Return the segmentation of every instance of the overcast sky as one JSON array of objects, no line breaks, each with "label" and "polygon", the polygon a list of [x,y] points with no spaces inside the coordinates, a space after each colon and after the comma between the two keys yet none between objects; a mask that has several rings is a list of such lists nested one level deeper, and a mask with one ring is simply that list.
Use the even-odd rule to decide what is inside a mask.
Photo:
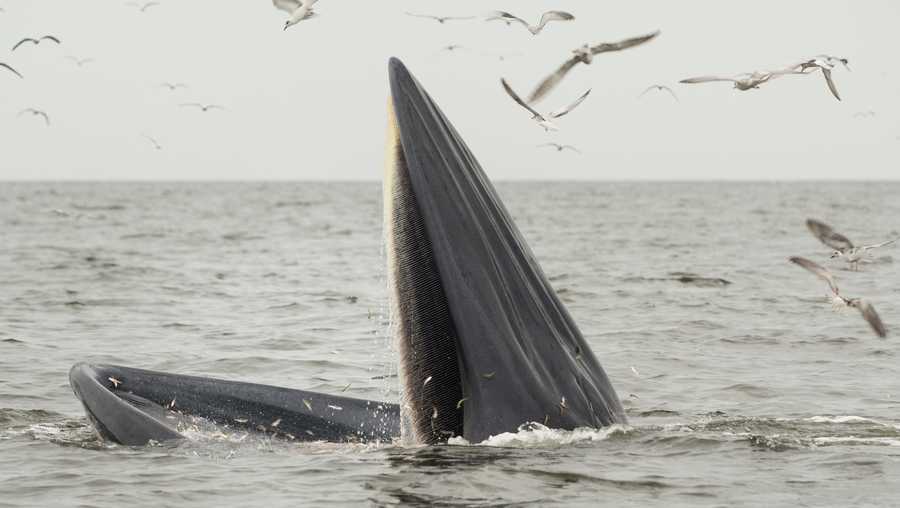
[{"label": "overcast sky", "polygon": [[[900,1],[726,1],[630,0],[626,2],[509,0],[411,1],[319,0],[317,17],[281,31],[286,15],[267,0],[163,0],[143,13],[119,0],[0,0],[0,62],[10,63],[26,76],[22,81],[0,68],[0,179],[223,180],[321,179],[380,180],[383,171],[388,57],[399,56],[433,95],[493,179],[900,179],[900,81],[895,53],[900,44]],[[524,94],[586,41],[593,44],[656,31],[662,35],[641,48],[598,56],[591,66],[579,66],[541,106],[553,109],[592,87],[593,93],[579,109],[559,121],[562,131],[546,135],[499,87],[501,75]],[[778,68],[821,52],[848,57],[853,72],[837,70],[834,77],[845,101],[834,100],[819,74],[787,77],[750,92],[735,92],[728,83],[677,85],[680,78],[713,73],[731,73]],[[479,20],[439,23],[405,16],[404,11],[450,15],[480,15],[499,8],[533,20],[550,7],[575,13],[575,22],[552,24],[536,38],[520,27]],[[23,36],[56,34],[63,43],[9,49]],[[653,83],[670,84],[681,97],[680,103],[663,94],[637,95]],[[584,155],[535,148],[548,140],[577,145]],[[16,115],[26,106],[45,109],[53,122],[48,129],[38,117]],[[179,106],[182,102],[219,103],[228,109],[203,112]],[[189,83],[190,89],[170,92],[158,85],[164,81]],[[80,68],[65,55],[97,60]],[[450,43],[468,48],[448,54],[439,50]],[[518,52],[522,55],[500,62],[493,54]],[[164,149],[157,151],[142,135],[155,137]],[[877,116],[854,119],[855,113],[871,109]]]}]

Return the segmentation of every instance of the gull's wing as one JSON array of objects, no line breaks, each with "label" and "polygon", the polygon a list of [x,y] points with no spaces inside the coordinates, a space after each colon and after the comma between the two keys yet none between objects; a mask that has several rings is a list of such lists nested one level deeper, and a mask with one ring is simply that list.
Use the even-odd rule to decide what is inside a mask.
[{"label": "gull's wing", "polygon": [[678,82],[681,83],[688,84],[692,84],[723,81],[733,82],[737,81],[734,77],[724,77],[708,75],[709,76],[702,76],[684,79]]},{"label": "gull's wing", "polygon": [[300,7],[304,3],[299,0],[273,0],[273,4],[276,8],[284,11],[291,14]]},{"label": "gull's wing", "polygon": [[30,38],[24,38],[21,40],[14,46],[13,47],[11,51],[14,51],[23,44],[27,42],[30,42],[36,44],[38,43],[38,41],[34,39]]},{"label": "gull's wing", "polygon": [[575,16],[569,13],[564,11],[552,10],[553,11],[548,11],[543,14],[537,27],[538,29],[542,29],[548,22],[553,21],[570,21],[575,19]]},{"label": "gull's wing", "polygon": [[5,63],[0,62],[0,67],[6,68],[7,69],[21,78],[24,78],[19,72],[12,67]]},{"label": "gull's wing", "polygon": [[494,11],[489,14],[486,20],[489,21],[495,20],[514,21],[519,23],[527,27],[528,23],[522,19],[508,12],[502,11]]},{"label": "gull's wing", "polygon": [[45,35],[40,38],[41,41],[45,40],[49,40],[61,45],[61,41],[56,37],[52,35]]},{"label": "gull's wing", "polygon": [[227,109],[223,106],[215,104],[211,104],[203,107],[203,109],[208,110],[213,109],[217,109],[223,110]]},{"label": "gull's wing", "polygon": [[466,20],[475,19],[475,16],[446,16],[442,18],[445,20]]},{"label": "gull's wing", "polygon": [[834,249],[842,252],[853,248],[853,243],[845,236],[836,232],[828,225],[814,219],[807,219],[806,224],[811,233],[819,239],[824,244]]},{"label": "gull's wing", "polygon": [[839,290],[831,273],[827,269],[816,263],[805,258],[796,256],[789,258],[789,261],[798,265],[814,274],[821,279],[827,282],[831,290],[835,295],[839,295]]},{"label": "gull's wing", "polygon": [[660,31],[653,32],[653,33],[637,37],[627,39],[611,43],[602,43],[595,46],[591,47],[591,52],[596,55],[601,53],[613,51],[619,51],[643,44],[651,40],[659,35]]},{"label": "gull's wing", "polygon": [[587,98],[591,91],[589,88],[587,91],[572,103],[564,108],[562,108],[549,114],[551,118],[558,118],[563,116],[567,114],[573,110],[583,102]]},{"label": "gull's wing", "polygon": [[758,72],[751,74],[751,77],[761,78],[766,81],[780,77],[790,74],[797,74],[806,75],[807,73],[790,68],[771,71]]},{"label": "gull's wing", "polygon": [[823,75],[830,90],[837,100],[842,100],[832,78],[832,74],[831,70],[824,68],[821,69]]},{"label": "gull's wing", "polygon": [[144,12],[149,8],[160,4],[157,2],[148,2],[142,6],[140,10],[143,12]]},{"label": "gull's wing", "polygon": [[46,125],[50,126],[50,121],[49,117],[46,113],[42,111],[37,110],[33,113],[43,117],[45,121]]},{"label": "gull's wing", "polygon": [[642,97],[649,92],[654,89],[657,88],[657,85],[651,85],[645,89],[639,94],[638,98],[640,98]]},{"label": "gull's wing", "polygon": [[541,82],[529,96],[529,102],[533,103],[537,102],[547,95],[567,74],[580,60],[577,56],[568,60],[559,67],[556,71]]},{"label": "gull's wing", "polygon": [[893,239],[885,242],[864,246],[863,245],[862,249],[866,250],[883,247],[894,243],[898,240],[897,239]]},{"label": "gull's wing", "polygon": [[577,153],[582,153],[580,150],[575,147],[571,145],[563,145],[563,149],[569,149],[576,152]]},{"label": "gull's wing", "polygon": [[504,78],[501,78],[501,83],[503,87],[506,92],[514,101],[527,110],[536,118],[540,119],[542,121],[546,120],[542,115],[535,110],[518,95],[511,87]]},{"label": "gull's wing", "polygon": [[663,85],[651,85],[644,90],[638,97],[642,97],[652,90],[654,89],[665,90],[677,101],[679,100],[677,96],[673,90],[669,86]]},{"label": "gull's wing", "polygon": [[661,86],[662,89],[667,91],[676,101],[679,101],[678,97],[674,91],[668,86],[662,85],[664,86]]},{"label": "gull's wing", "polygon": [[873,306],[864,300],[858,300],[856,305],[863,317],[869,324],[878,337],[885,338],[887,334],[887,330]]},{"label": "gull's wing", "polygon": [[183,103],[178,106],[185,107],[193,107],[204,108],[204,105],[199,103]]},{"label": "gull's wing", "polygon": [[414,17],[425,18],[439,20],[439,17],[436,16],[419,14],[409,12],[405,12],[406,15]]}]

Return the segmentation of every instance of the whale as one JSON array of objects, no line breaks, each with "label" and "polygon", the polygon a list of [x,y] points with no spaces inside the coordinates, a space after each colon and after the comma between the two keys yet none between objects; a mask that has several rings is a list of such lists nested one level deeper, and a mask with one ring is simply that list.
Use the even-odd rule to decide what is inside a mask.
[{"label": "whale", "polygon": [[392,57],[388,64],[389,85],[388,128],[383,192],[390,328],[397,356],[400,397],[396,403],[361,399],[274,386],[152,371],[124,366],[77,363],[69,372],[70,385],[101,439],[136,446],[185,438],[185,429],[199,418],[217,425],[301,441],[360,442],[385,441],[419,445],[440,444],[457,437],[476,443],[534,422],[559,430],[627,423],[624,409],[602,366],[548,280],[484,170],[436,102],[400,60]]}]

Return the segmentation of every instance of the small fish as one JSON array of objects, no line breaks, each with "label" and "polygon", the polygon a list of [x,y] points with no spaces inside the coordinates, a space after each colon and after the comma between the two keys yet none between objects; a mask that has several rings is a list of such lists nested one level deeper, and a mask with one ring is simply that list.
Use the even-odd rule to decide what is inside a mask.
[{"label": "small fish", "polygon": [[341,411],[342,409],[342,407],[334,405],[330,405],[330,403],[327,407],[333,410],[337,411]]},{"label": "small fish", "polygon": [[640,374],[637,369],[633,366],[630,367],[630,368],[634,375],[638,377],[640,377]]},{"label": "small fish", "polygon": [[436,406],[434,406],[433,409],[432,419],[437,419],[438,415],[438,410]]},{"label": "small fish", "polygon": [[237,423],[239,423],[244,424],[248,422],[248,419],[244,418],[236,418],[233,420]]},{"label": "small fish", "polygon": [[466,397],[459,400],[456,406],[457,409],[460,409],[465,401],[468,400],[468,397]]},{"label": "small fish", "polygon": [[342,392],[346,392],[350,387],[352,383],[348,383],[341,391]]},{"label": "small fish", "polygon": [[282,420],[281,418],[278,418],[269,425],[272,427],[278,427],[280,424]]},{"label": "small fish", "polygon": [[424,387],[432,380],[432,376],[428,376],[425,380],[423,384],[423,388]]},{"label": "small fish", "polygon": [[284,434],[290,439],[293,440],[297,439],[296,438],[293,434],[287,433]]},{"label": "small fish", "polygon": [[312,411],[311,403],[307,400],[306,399],[302,399],[302,401],[306,407],[309,411]]},{"label": "small fish", "polygon": [[108,379],[114,386],[114,388],[118,388],[119,385],[123,383],[119,380],[113,377],[108,377]]},{"label": "small fish", "polygon": [[565,397],[563,396],[560,403],[559,404],[559,408],[560,416],[562,416],[567,408],[566,401]]},{"label": "small fish", "polygon": [[547,414],[545,414],[544,424],[545,426],[549,425],[549,415]]},{"label": "small fish", "polygon": [[168,404],[167,408],[171,410],[172,409],[175,407],[176,399],[177,398],[173,398],[171,402]]},{"label": "small fish", "polygon": [[490,372],[481,374],[483,378],[489,380],[493,379],[495,376],[496,372],[494,371]]},{"label": "small fish", "polygon": [[311,436],[315,436],[314,432],[313,432],[310,430],[305,430],[306,433]]}]

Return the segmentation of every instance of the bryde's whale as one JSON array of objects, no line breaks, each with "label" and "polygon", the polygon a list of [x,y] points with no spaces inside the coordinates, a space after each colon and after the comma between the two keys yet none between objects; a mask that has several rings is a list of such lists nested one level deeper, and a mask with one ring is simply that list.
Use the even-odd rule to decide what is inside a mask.
[{"label": "bryde's whale", "polygon": [[533,421],[555,428],[597,427],[626,422],[623,408],[607,376],[548,281],[480,165],[434,101],[398,59],[389,60],[391,96],[386,170],[383,189],[392,331],[399,356],[400,404],[393,404],[262,385],[164,373],[116,366],[77,364],[70,371],[70,384],[102,438],[129,445],[182,438],[179,427],[186,417],[202,417],[219,424],[256,430],[296,440],[352,441],[401,438],[408,443],[432,445],[458,435],[474,443]]}]

